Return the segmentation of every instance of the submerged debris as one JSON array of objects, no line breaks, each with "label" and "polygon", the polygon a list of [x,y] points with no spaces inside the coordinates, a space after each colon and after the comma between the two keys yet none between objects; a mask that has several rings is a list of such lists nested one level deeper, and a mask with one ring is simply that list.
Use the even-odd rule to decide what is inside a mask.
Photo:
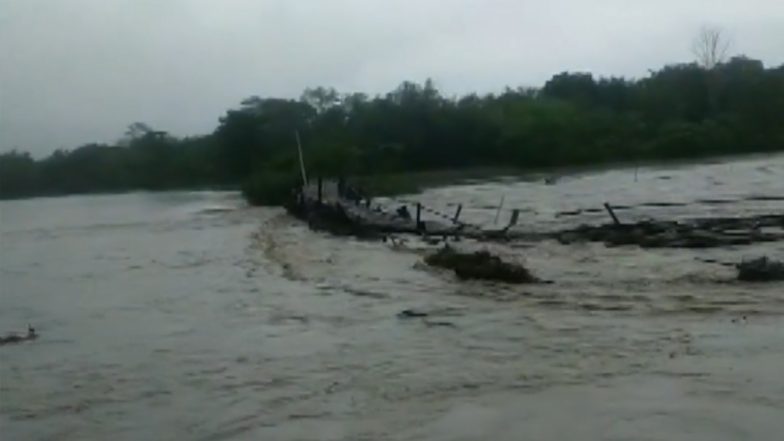
[{"label": "submerged debris", "polygon": [[415,310],[411,309],[406,309],[397,314],[397,317],[402,319],[409,318],[420,318],[427,317],[429,314],[425,312]]},{"label": "submerged debris", "polygon": [[28,330],[27,334],[10,333],[5,336],[0,337],[0,346],[8,344],[14,344],[37,339],[38,335],[36,331],[32,326],[28,325]]},{"label": "submerged debris", "polygon": [[644,248],[659,248],[663,247],[680,248],[706,248],[745,245],[753,243],[784,240],[784,215],[764,215],[744,218],[719,218],[695,219],[688,221],[644,221],[633,224],[607,224],[599,226],[582,226],[575,229],[556,233],[556,239],[565,244],[583,241],[591,241],[604,242],[607,246],[637,245]]},{"label": "submerged debris", "polygon": [[531,283],[539,281],[527,269],[520,265],[503,261],[500,257],[493,255],[487,251],[479,251],[467,253],[455,251],[452,247],[446,246],[426,257],[424,262],[429,265],[453,270],[460,279],[471,279],[494,280],[511,283]]},{"label": "submerged debris", "polygon": [[458,326],[451,322],[447,321],[433,321],[425,319],[423,319],[423,323],[428,327],[437,327],[458,328],[456,327]]},{"label": "submerged debris", "polygon": [[784,281],[784,262],[776,261],[763,256],[759,258],[742,262],[737,265],[738,271],[738,279],[742,281]]},{"label": "submerged debris", "polygon": [[458,328],[455,324],[449,321],[439,320],[431,320],[427,319],[432,315],[430,313],[413,309],[405,309],[397,314],[397,318],[402,319],[421,319],[421,323],[422,323],[428,327],[437,327]]}]

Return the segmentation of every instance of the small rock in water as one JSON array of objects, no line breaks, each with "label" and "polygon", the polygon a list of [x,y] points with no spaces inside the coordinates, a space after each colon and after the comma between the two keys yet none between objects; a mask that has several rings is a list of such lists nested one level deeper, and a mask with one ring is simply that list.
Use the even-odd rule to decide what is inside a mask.
[{"label": "small rock in water", "polygon": [[756,282],[773,281],[784,281],[784,262],[776,261],[763,256],[759,258],[742,262],[737,265],[738,273],[738,279],[742,281],[752,281]]}]

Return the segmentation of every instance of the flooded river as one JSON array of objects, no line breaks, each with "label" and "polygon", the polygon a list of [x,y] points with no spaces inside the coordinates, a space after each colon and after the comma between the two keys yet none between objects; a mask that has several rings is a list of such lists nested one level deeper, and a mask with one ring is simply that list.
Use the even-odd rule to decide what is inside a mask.
[{"label": "flooded river", "polygon": [[[744,284],[734,281],[734,268],[706,261],[734,262],[763,255],[784,259],[784,242],[708,250],[609,248],[597,243],[565,246],[551,241],[491,247],[523,262],[536,274],[554,284],[513,286],[462,281],[419,264],[427,246],[412,240],[402,245],[334,238],[313,232],[278,209],[248,208],[234,192],[172,192],[34,199],[0,202],[0,333],[23,330],[31,322],[42,336],[34,342],[0,347],[0,437],[5,440],[233,440],[238,439],[301,440],[778,440],[781,436],[784,401],[784,284]],[[415,198],[450,214],[462,202],[464,220],[492,225],[503,195],[499,224],[507,221],[511,209],[522,209],[519,228],[540,231],[608,221],[600,206],[607,201],[630,208],[617,210],[624,220],[784,212],[784,156],[708,164],[609,170],[564,176],[550,186],[539,179],[478,182],[430,190]],[[399,319],[396,314],[405,308],[429,312],[427,319]]]}]

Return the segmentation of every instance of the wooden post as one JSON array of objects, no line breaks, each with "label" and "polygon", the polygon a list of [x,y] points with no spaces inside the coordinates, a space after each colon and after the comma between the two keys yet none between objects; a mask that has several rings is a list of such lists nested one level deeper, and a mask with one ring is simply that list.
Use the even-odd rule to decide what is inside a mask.
[{"label": "wooden post", "polygon": [[416,227],[419,231],[422,227],[421,222],[421,212],[422,208],[421,203],[418,202],[416,205]]},{"label": "wooden post", "polygon": [[301,143],[298,131],[295,131],[296,142],[297,142],[298,153],[303,184],[305,187],[308,184],[305,167],[304,160]]},{"label": "wooden post", "polygon": [[612,208],[609,203],[604,203],[604,206],[610,215],[613,221],[616,226],[620,226],[622,224],[621,223],[617,217],[612,209]]},{"label": "wooden post", "polygon": [[462,204],[459,204],[456,211],[455,215],[453,217],[452,222],[454,223],[458,223],[458,220],[462,210]]},{"label": "wooden post", "polygon": [[520,212],[520,210],[518,209],[514,209],[512,213],[508,227],[508,228],[513,226],[517,224]]},{"label": "wooden post", "polygon": [[317,180],[317,199],[319,204],[322,203],[323,187],[323,181],[321,176],[319,176]]},{"label": "wooden post", "polygon": [[497,226],[499,218],[504,202],[505,196],[506,195],[502,195],[496,214],[494,222]]}]

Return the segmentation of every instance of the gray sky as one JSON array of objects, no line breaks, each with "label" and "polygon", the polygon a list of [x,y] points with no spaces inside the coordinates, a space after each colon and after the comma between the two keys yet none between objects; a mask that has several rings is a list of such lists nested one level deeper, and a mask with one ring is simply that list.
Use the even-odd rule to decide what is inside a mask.
[{"label": "gray sky", "polygon": [[691,61],[690,44],[702,25],[722,26],[733,41],[731,53],[744,53],[772,65],[784,64],[784,0],[213,0],[0,0],[0,151],[20,148],[40,157],[58,148],[71,148],[90,141],[108,142],[119,138],[129,123],[139,120],[177,135],[209,133],[225,111],[250,95],[297,97],[305,87],[323,85],[344,91],[387,92],[405,79],[422,80],[431,76],[445,94],[498,91],[505,86],[539,86],[553,74],[566,70],[590,71],[598,75],[642,76],[668,62]]}]

